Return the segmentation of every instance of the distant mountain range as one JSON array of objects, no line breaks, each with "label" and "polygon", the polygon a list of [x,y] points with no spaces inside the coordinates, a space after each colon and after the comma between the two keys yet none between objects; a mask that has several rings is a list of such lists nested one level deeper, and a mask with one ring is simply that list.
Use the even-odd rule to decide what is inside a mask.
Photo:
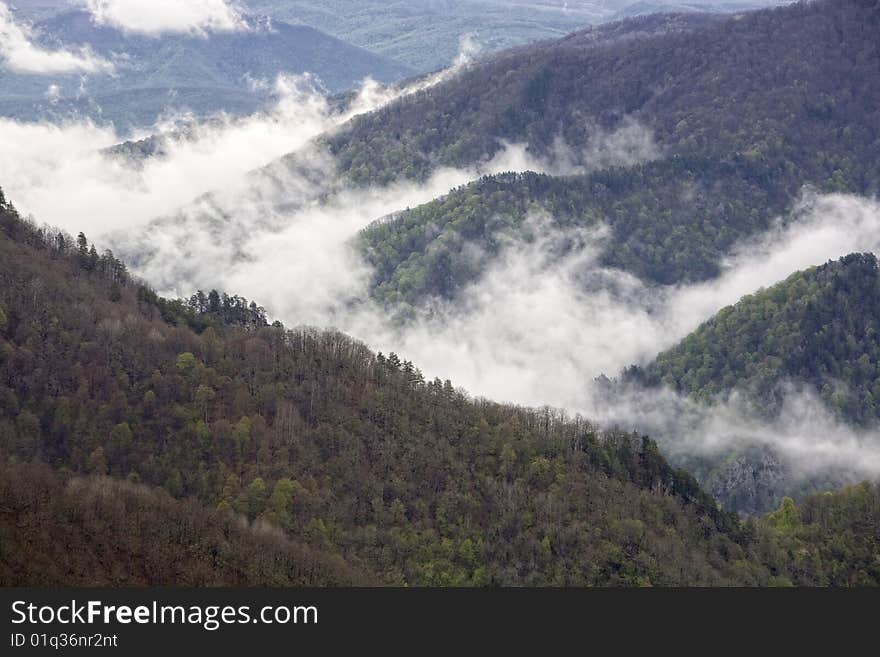
[{"label": "distant mountain range", "polygon": [[266,103],[277,75],[311,73],[319,87],[332,94],[354,88],[368,76],[385,84],[410,75],[413,70],[388,58],[351,45],[308,26],[249,18],[250,31],[212,33],[208,35],[166,34],[159,36],[139,35],[96,24],[86,11],[69,11],[41,20],[34,26],[40,44],[50,48],[88,44],[95,53],[115,63],[114,75],[92,74],[83,81],[80,75],[34,75],[14,73],[0,66],[0,115],[30,120],[59,118],[76,114],[112,121],[121,127],[151,125],[165,109],[187,109],[200,116],[220,111],[235,113],[251,112]]},{"label": "distant mountain range", "polygon": [[586,26],[655,12],[690,11],[731,12],[781,4],[781,0],[714,0],[633,2],[628,0],[410,0],[403,1],[364,0],[249,0],[248,5],[254,10],[292,22],[302,22],[350,42],[390,57],[423,72],[448,66],[456,56],[463,36],[470,35],[485,53],[511,47],[559,37]]}]

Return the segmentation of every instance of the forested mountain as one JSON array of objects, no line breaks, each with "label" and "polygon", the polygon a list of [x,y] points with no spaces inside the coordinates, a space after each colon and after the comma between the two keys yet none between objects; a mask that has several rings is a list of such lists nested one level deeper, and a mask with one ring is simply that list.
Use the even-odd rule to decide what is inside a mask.
[{"label": "forested mountain", "polygon": [[[338,333],[268,326],[259,307],[214,293],[178,303],[160,299],[109,253],[99,256],[86,239],[30,225],[0,196],[0,454],[3,458],[0,570],[4,583],[338,583],[362,581],[403,584],[852,584],[877,580],[875,550],[878,492],[867,486],[824,505],[782,507],[783,521],[744,522],[720,510],[687,473],[671,469],[648,437],[599,431],[589,422],[550,410],[534,411],[472,399],[446,381],[426,381],[411,363],[372,352]],[[156,555],[171,559],[150,578]],[[58,537],[76,549],[58,557]],[[206,548],[184,553],[182,541]]]},{"label": "forested mountain", "polygon": [[309,25],[349,42],[404,63],[421,72],[433,71],[450,65],[458,54],[462,37],[469,34],[488,52],[549,38],[556,38],[600,20],[600,11],[595,8],[572,7],[572,11],[563,11],[561,7],[518,6],[514,3],[477,0],[410,0],[404,1],[366,0],[250,0],[252,9],[288,22]]},{"label": "forested mountain", "polygon": [[649,385],[665,385],[708,402],[733,390],[743,391],[768,412],[777,411],[784,392],[779,384],[790,381],[812,385],[829,406],[847,420],[862,424],[875,423],[880,415],[880,272],[874,254],[852,254],[833,262],[793,274],[783,282],[744,298],[736,304],[722,310],[675,347],[661,354],[643,370],[631,371],[638,380]]},{"label": "forested mountain", "polygon": [[[551,216],[551,226],[560,229],[605,225],[612,229],[603,249],[600,265],[621,268],[651,282],[668,284],[708,279],[718,275],[721,256],[739,239],[767,227],[772,216],[786,207],[786,199],[749,175],[749,165],[698,158],[676,157],[631,167],[605,169],[580,177],[557,177],[532,173],[487,176],[418,208],[406,210],[366,227],[359,239],[366,260],[373,266],[372,295],[381,302],[415,304],[429,295],[453,298],[461,287],[476,279],[511,236],[522,236],[531,216]],[[475,246],[489,257],[476,260],[470,255]]]},{"label": "forested mountain", "polygon": [[[481,61],[460,76],[359,118],[330,144],[353,180],[383,180],[399,176],[421,177],[438,164],[460,165],[491,156],[502,148],[501,140],[526,143],[536,155],[550,155],[558,137],[573,150],[586,147],[592,134],[590,122],[611,130],[629,116],[654,131],[659,145],[668,155],[699,154],[731,160],[742,157],[762,163],[764,175],[785,175],[788,162],[814,176],[841,171],[842,180],[857,188],[876,188],[876,169],[859,167],[876,142],[878,82],[873,74],[880,47],[875,39],[880,9],[874,0],[817,1],[710,22],[699,29],[611,41],[571,36],[557,41],[508,51]],[[668,21],[677,17],[651,16],[600,29],[641,33],[645,22]]]},{"label": "forested mountain", "polygon": [[[368,76],[387,84],[412,74],[412,68],[352,45],[305,25],[291,25],[277,20],[269,24],[257,17],[248,17],[249,31],[185,34],[142,35],[95,23],[86,11],[68,11],[36,23],[41,45],[52,47],[88,44],[94,52],[115,64],[114,75],[92,75],[84,82],[79,75],[32,75],[16,73],[0,66],[0,115],[24,119],[64,117],[73,114],[114,121],[118,127],[152,125],[160,114],[169,108],[187,109],[200,116],[220,111],[231,113],[251,112],[265,104],[275,78],[280,74],[311,73],[327,92],[336,93],[352,89]],[[57,85],[57,93],[49,99],[46,95],[49,84]],[[261,81],[268,83],[263,91],[253,85]]]},{"label": "forested mountain", "polygon": [[[825,192],[875,193],[880,187],[880,169],[875,154],[880,148],[880,41],[880,4],[874,0],[819,1],[694,24],[695,18],[644,17],[601,28],[601,39],[586,31],[558,41],[503,53],[473,66],[452,80],[355,119],[350,127],[327,140],[342,172],[354,183],[383,183],[402,177],[422,179],[440,165],[461,165],[487,160],[508,143],[525,143],[534,158],[551,163],[563,159],[573,176],[554,180],[532,176],[504,177],[473,184],[427,206],[402,213],[365,232],[365,249],[378,271],[374,286],[382,300],[411,302],[420,295],[449,295],[480,272],[466,262],[464,244],[474,243],[492,253],[502,230],[516,229],[528,211],[548,206],[560,225],[610,224],[612,236],[603,257],[604,264],[626,269],[648,281],[665,284],[705,279],[717,275],[719,259],[736,240],[768,228],[772,219],[786,212],[807,184]],[[629,152],[627,140],[641,130],[650,137],[649,148]],[[659,31],[657,23],[686,20],[687,29]],[[623,151],[615,162],[615,145]]]}]

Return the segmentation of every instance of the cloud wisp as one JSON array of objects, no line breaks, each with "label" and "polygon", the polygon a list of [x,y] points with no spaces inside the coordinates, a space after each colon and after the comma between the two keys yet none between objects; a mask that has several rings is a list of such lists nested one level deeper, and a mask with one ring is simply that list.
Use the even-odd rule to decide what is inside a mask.
[{"label": "cloud wisp", "polygon": [[156,36],[163,34],[190,34],[204,36],[214,32],[230,32],[247,30],[248,26],[239,7],[228,0],[85,0],[85,6],[97,24],[109,26],[127,32]]},{"label": "cloud wisp", "polygon": [[71,50],[47,50],[35,43],[33,32],[29,26],[16,21],[6,3],[0,1],[0,59],[5,67],[16,73],[41,75],[64,74],[106,74],[114,72],[114,64],[97,55],[87,46]]}]

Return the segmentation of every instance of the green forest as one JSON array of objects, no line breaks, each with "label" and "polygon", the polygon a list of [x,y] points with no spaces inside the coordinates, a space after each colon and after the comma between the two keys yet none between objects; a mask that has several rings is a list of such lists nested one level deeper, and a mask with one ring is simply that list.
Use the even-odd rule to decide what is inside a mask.
[{"label": "green forest", "polygon": [[27,222],[0,196],[0,483],[0,584],[26,584],[379,584],[449,586],[522,585],[859,585],[879,582],[880,489],[867,485],[784,505],[769,517],[745,519],[723,511],[688,473],[672,468],[649,437],[599,429],[589,421],[547,408],[532,410],[473,399],[447,381],[426,381],[417,367],[393,354],[375,354],[353,339],[335,332],[267,326],[263,310],[243,299],[214,292],[178,302],[161,299],[109,252],[99,256],[83,234],[75,238]]},{"label": "green forest", "polygon": [[864,425],[875,423],[880,415],[880,272],[874,254],[851,254],[838,260],[794,274],[781,283],[745,297],[735,305],[725,308],[673,348],[661,354],[643,370],[634,369],[629,372],[636,380],[649,385],[666,385],[707,402],[734,390],[746,393],[769,415],[778,410],[783,398],[782,382],[793,381],[810,384],[842,419]]},{"label": "green forest", "polygon": [[[721,257],[741,238],[768,229],[775,210],[782,213],[786,203],[754,179],[746,162],[728,165],[696,158],[677,157],[634,167],[606,169],[584,177],[562,178],[533,173],[512,173],[486,177],[450,192],[444,197],[376,223],[361,232],[361,251],[374,269],[371,293],[376,300],[389,305],[414,305],[434,295],[452,300],[462,287],[477,280],[491,257],[499,255],[509,237],[531,239],[527,218],[549,215],[552,228],[610,226],[611,236],[603,246],[601,265],[623,269],[655,285],[705,280],[718,276]],[[490,256],[477,261],[468,255],[474,245]],[[716,214],[717,220],[706,220]]]}]

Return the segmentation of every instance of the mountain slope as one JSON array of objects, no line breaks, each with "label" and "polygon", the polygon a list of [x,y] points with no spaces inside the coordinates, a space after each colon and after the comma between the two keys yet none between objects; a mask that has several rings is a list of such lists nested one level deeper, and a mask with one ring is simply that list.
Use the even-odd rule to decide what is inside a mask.
[{"label": "mountain slope", "polygon": [[875,422],[880,415],[880,270],[874,254],[852,254],[838,260],[794,274],[781,283],[744,298],[733,306],[725,308],[672,349],[661,354],[640,373],[640,379],[650,385],[665,385],[707,401],[733,390],[741,390],[760,402],[770,412],[782,402],[780,384],[786,381],[809,384],[817,389],[827,404],[845,418],[858,423]]},{"label": "mountain slope", "polygon": [[242,516],[207,508],[193,500],[177,501],[162,490],[104,477],[78,477],[62,472],[54,472],[42,464],[0,461],[0,586],[300,586],[366,585],[376,582],[353,571],[341,559],[327,557],[284,536],[277,529],[258,523],[251,525]]},{"label": "mountain slope", "polygon": [[[697,158],[676,157],[631,167],[616,167],[577,177],[555,177],[531,173],[488,176],[420,207],[399,212],[366,228],[360,236],[361,251],[374,269],[371,294],[383,304],[416,304],[429,297],[453,298],[462,287],[478,278],[492,257],[499,255],[509,237],[522,235],[530,217],[549,215],[552,227],[560,229],[607,226],[612,230],[604,242],[600,264],[625,270],[648,281],[663,284],[698,281],[718,276],[721,257],[738,239],[766,228],[774,212],[781,212],[786,208],[785,198],[752,179],[748,162],[725,163]],[[476,259],[472,256],[475,247],[488,257]]]},{"label": "mountain slope", "polygon": [[[615,432],[603,434],[584,420],[471,400],[446,382],[425,382],[411,363],[370,353],[363,345],[336,333],[214,322],[197,334],[142,285],[131,279],[109,253],[96,261],[70,238],[36,231],[4,205],[0,225],[0,310],[0,450],[23,461],[37,458],[55,466],[137,479],[173,494],[271,522],[314,549],[389,584],[556,584],[725,583],[762,576],[760,568],[744,573],[733,563],[745,539],[737,518],[720,511],[687,474],[670,469],[649,439]],[[212,311],[210,295],[203,310]]]},{"label": "mountain slope", "polygon": [[[867,154],[877,141],[877,101],[880,89],[875,70],[880,48],[875,38],[880,9],[874,0],[846,0],[842,2],[822,1],[751,13],[710,23],[694,30],[594,44],[574,37],[506,52],[478,63],[456,78],[355,120],[351,129],[334,137],[330,144],[354,179],[383,180],[409,170],[420,176],[438,164],[462,165],[493,155],[501,149],[500,140],[527,143],[536,155],[550,155],[557,137],[575,151],[588,145],[593,122],[608,130],[630,117],[655,132],[659,146],[669,155],[682,154],[727,157],[743,154],[765,163],[769,172],[785,173],[786,160],[813,176],[830,175],[837,168],[854,187],[876,187],[876,168],[860,169],[857,161],[846,163],[833,156],[842,151]],[[643,23],[676,18],[648,17],[624,22],[624,32],[639,32]]]},{"label": "mountain slope", "polygon": [[545,39],[556,38],[584,26],[636,14],[676,11],[737,11],[780,3],[774,0],[759,0],[733,3],[708,0],[686,3],[679,3],[662,0],[652,3],[636,3],[625,0],[580,2],[561,0],[414,0],[399,3],[375,0],[251,0],[249,6],[254,10],[291,22],[302,22],[373,51],[384,54],[422,71],[428,71],[447,66],[456,56],[462,35],[472,35],[486,53]]},{"label": "mountain slope", "polygon": [[[359,184],[384,183],[399,177],[423,178],[439,165],[460,165],[483,161],[499,152],[504,142],[525,143],[533,157],[550,171],[578,174],[554,180],[529,176],[482,181],[422,208],[400,213],[365,232],[364,252],[378,269],[374,285],[379,300],[414,302],[429,295],[453,296],[459,287],[478,276],[490,259],[467,263],[468,244],[493,252],[504,232],[519,227],[528,211],[550,210],[559,226],[608,224],[612,230],[601,264],[622,268],[649,282],[668,284],[703,280],[717,276],[719,261],[736,241],[767,229],[774,218],[787,213],[806,185],[828,192],[875,193],[880,187],[880,169],[874,153],[880,148],[880,47],[875,37],[880,25],[880,5],[876,1],[846,0],[842,2],[817,2],[700,23],[688,16],[685,30],[669,31],[680,17],[648,17],[599,28],[599,39],[587,31],[556,42],[507,52],[473,66],[452,80],[353,121],[352,126],[327,140],[344,175]],[[457,273],[455,279],[426,284],[436,263],[446,260]],[[498,190],[510,200],[499,207]]]},{"label": "mountain slope", "polygon": [[[266,92],[252,89],[252,82],[264,80],[273,83],[278,74],[312,73],[327,90],[334,93],[350,89],[369,76],[381,82],[392,82],[411,74],[411,69],[392,60],[351,45],[307,26],[273,21],[270,26],[253,17],[249,18],[250,31],[215,33],[208,36],[186,35],[141,36],[94,24],[88,12],[74,11],[54,16],[36,25],[46,45],[88,43],[96,53],[116,63],[116,74],[112,76],[91,76],[85,85],[87,98],[82,97],[80,76],[44,76],[22,75],[0,70],[3,92],[0,96],[0,108],[7,115],[32,120],[34,115],[59,116],[75,109],[94,115],[96,103],[101,109],[100,118],[148,126],[166,107],[186,107],[200,115],[220,111],[235,113],[254,110],[267,99]],[[50,83],[58,85],[60,97],[47,100],[45,91]]]},{"label": "mountain slope", "polygon": [[483,49],[491,52],[511,46],[560,36],[599,20],[604,12],[595,7],[572,7],[569,12],[560,7],[542,7],[537,4],[519,7],[514,3],[473,0],[409,0],[405,2],[390,2],[378,0],[253,0],[249,4],[255,10],[292,23],[301,22],[365,48],[405,63],[421,72],[433,71],[450,65],[457,55],[463,35],[471,34]]},{"label": "mountain slope", "polygon": [[[671,469],[650,439],[629,434],[597,431],[589,422],[547,409],[535,411],[473,400],[447,382],[426,382],[410,363],[372,353],[354,340],[331,332],[266,326],[260,308],[212,292],[186,303],[165,301],[130,276],[113,254],[98,255],[81,235],[77,240],[22,221],[0,193],[0,482],[0,577],[5,584],[326,584],[351,582],[435,585],[535,585],[864,584],[878,581],[875,554],[878,491],[866,485],[835,496],[809,499],[799,508],[786,501],[778,512],[756,523],[722,512],[687,473]],[[59,555],[59,540],[71,549]]]}]

